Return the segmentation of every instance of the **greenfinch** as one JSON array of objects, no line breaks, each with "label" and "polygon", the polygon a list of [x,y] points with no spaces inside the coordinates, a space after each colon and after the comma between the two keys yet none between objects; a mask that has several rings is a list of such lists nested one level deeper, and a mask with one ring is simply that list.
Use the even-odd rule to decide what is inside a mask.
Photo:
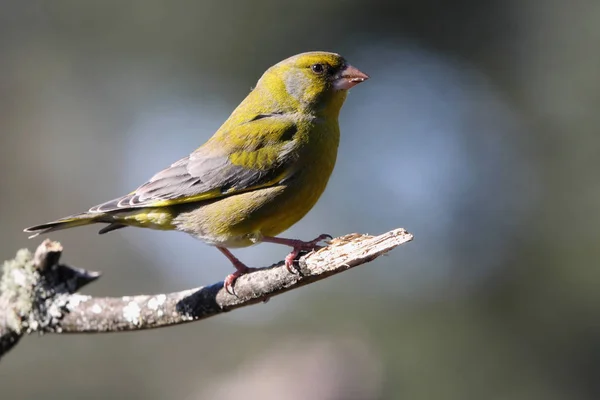
[{"label": "greenfinch", "polygon": [[224,280],[225,289],[232,294],[235,279],[251,270],[228,250],[263,242],[276,243],[291,246],[292,250],[285,260],[288,270],[301,251],[310,251],[329,235],[321,235],[311,242],[275,237],[301,219],[315,204],[324,191],[335,164],[340,136],[338,117],[348,90],[369,77],[351,65],[340,55],[328,52],[307,52],[290,57],[269,68],[261,77],[254,88],[208,141],[189,155],[156,174],[148,181],[129,194],[93,207],[89,211],[25,229],[32,237],[53,231],[96,223],[108,224],[100,230],[101,234],[128,226],[165,230],[183,231],[219,249],[237,269]]}]

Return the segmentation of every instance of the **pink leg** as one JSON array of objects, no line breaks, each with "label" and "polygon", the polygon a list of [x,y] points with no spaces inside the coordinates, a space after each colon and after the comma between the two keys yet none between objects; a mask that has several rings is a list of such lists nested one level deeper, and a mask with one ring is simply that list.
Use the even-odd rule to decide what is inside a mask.
[{"label": "pink leg", "polygon": [[224,287],[226,291],[230,294],[235,295],[233,286],[236,280],[241,276],[256,269],[253,268],[249,268],[236,257],[227,249],[222,247],[217,247],[230,261],[236,269],[236,271],[225,278],[224,283]]},{"label": "pink leg", "polygon": [[311,241],[304,241],[296,239],[290,239],[274,237],[270,237],[266,236],[262,238],[262,242],[266,242],[280,244],[290,246],[294,249],[287,255],[285,259],[285,263],[286,267],[290,273],[295,273],[292,269],[294,261],[301,251],[310,251],[321,248],[318,244],[320,242],[327,239],[332,239],[332,236],[327,234],[322,234]]}]

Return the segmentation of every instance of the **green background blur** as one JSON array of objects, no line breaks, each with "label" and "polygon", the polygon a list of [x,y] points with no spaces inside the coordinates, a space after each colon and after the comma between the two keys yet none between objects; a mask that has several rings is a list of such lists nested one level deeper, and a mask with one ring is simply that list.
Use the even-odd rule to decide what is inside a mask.
[{"label": "green background blur", "polygon": [[[37,246],[20,231],[25,227],[71,214],[125,193],[204,142],[228,116],[268,66],[300,51],[336,50],[372,78],[352,91],[340,116],[342,139],[338,161],[326,193],[312,212],[285,235],[309,239],[321,233],[380,232],[402,226],[415,234],[415,241],[366,266],[257,305],[194,324],[147,332],[101,335],[27,337],[0,363],[0,399],[313,399],[317,400],[424,399],[600,399],[600,176],[600,3],[591,1],[526,0],[456,1],[381,0],[229,1],[106,0],[0,1],[0,10],[0,259],[12,258],[18,248]],[[226,259],[215,250],[183,234],[126,229],[99,238],[93,226],[52,234],[65,245],[64,262],[105,274],[84,292],[101,296],[166,292],[216,282],[232,270]],[[251,266],[267,265],[286,256],[287,248],[267,244],[235,252]]]}]

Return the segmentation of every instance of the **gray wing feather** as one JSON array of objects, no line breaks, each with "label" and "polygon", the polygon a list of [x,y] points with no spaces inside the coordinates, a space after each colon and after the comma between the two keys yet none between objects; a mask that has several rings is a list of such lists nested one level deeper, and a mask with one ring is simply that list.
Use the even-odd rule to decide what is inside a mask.
[{"label": "gray wing feather", "polygon": [[[213,191],[218,189],[224,195],[232,192],[239,191],[258,186],[274,179],[281,174],[281,168],[269,170],[252,169],[232,164],[227,155],[209,155],[201,148],[189,156],[182,159],[156,174],[147,182],[130,194],[93,207],[89,212],[94,213],[103,213],[151,206],[159,201],[174,200],[194,196]],[[281,166],[286,163],[294,147],[293,139],[281,146],[281,153],[278,158],[278,164]]]}]

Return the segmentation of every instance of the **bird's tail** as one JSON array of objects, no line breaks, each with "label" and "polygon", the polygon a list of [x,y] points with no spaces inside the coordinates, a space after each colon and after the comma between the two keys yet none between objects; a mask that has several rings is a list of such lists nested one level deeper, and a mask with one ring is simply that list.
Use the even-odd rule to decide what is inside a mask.
[{"label": "bird's tail", "polygon": [[84,213],[67,217],[51,222],[31,227],[24,229],[24,232],[31,233],[30,239],[39,235],[60,230],[101,222],[103,222],[99,220],[104,214],[97,214]]}]

